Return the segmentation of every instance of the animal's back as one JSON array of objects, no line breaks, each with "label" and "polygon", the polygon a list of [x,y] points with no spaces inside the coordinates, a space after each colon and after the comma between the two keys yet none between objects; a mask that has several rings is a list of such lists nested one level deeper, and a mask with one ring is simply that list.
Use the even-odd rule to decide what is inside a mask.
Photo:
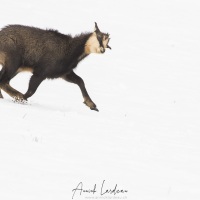
[{"label": "animal's back", "polygon": [[54,30],[45,30],[33,27],[18,25],[11,25],[4,28],[0,31],[0,52],[8,52],[13,54],[22,56],[23,64],[31,66],[36,65],[40,65],[44,62],[51,61],[52,57],[56,56],[59,60],[59,57],[63,57],[63,55],[71,38],[71,35],[64,35]]},{"label": "animal's back", "polygon": [[[43,42],[43,44],[46,44],[47,42],[58,43],[63,41],[64,40],[70,40],[71,38],[71,36],[69,35],[65,35],[60,33],[56,30],[51,30],[53,29],[48,30],[44,30],[39,28],[27,26],[19,25],[10,25],[8,26],[7,26],[0,31],[0,39],[1,39],[11,38],[13,41],[17,41],[18,43],[23,42],[25,42],[24,45],[27,43],[36,42]],[[0,41],[1,44],[1,40]]]}]

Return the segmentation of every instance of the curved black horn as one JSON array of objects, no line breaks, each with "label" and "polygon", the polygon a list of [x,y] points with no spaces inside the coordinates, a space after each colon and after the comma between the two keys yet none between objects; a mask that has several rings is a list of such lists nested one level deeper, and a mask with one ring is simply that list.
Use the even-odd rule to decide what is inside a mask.
[{"label": "curved black horn", "polygon": [[95,32],[100,32],[99,28],[98,27],[96,21],[95,23]]}]

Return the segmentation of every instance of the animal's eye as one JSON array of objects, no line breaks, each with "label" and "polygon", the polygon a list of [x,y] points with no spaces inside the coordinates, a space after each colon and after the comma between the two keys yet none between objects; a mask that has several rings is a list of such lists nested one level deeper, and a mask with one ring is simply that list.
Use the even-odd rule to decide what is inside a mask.
[{"label": "animal's eye", "polygon": [[109,35],[104,35],[104,40],[108,39]]},{"label": "animal's eye", "polygon": [[104,40],[103,39],[102,35],[98,34],[100,35],[97,35],[98,40],[100,41]]},{"label": "animal's eye", "polygon": [[102,44],[103,42],[103,35],[101,34],[97,34],[97,38],[101,47],[102,46],[104,45]]}]

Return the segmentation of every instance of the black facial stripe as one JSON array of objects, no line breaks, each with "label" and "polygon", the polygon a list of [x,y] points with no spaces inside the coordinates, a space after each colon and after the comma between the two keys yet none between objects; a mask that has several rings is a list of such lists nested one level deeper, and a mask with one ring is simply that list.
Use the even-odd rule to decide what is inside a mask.
[{"label": "black facial stripe", "polygon": [[98,43],[99,41],[100,46],[104,48],[101,36],[97,35]]}]

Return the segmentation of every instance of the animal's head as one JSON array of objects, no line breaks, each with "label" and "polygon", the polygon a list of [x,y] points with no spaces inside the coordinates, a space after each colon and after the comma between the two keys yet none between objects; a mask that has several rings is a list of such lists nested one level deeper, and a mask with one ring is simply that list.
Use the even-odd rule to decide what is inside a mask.
[{"label": "animal's head", "polygon": [[108,44],[110,39],[108,33],[106,34],[100,31],[100,29],[98,27],[96,21],[95,24],[95,29],[94,31],[86,43],[86,52],[89,53],[104,53],[106,48],[112,49],[111,48]]}]

